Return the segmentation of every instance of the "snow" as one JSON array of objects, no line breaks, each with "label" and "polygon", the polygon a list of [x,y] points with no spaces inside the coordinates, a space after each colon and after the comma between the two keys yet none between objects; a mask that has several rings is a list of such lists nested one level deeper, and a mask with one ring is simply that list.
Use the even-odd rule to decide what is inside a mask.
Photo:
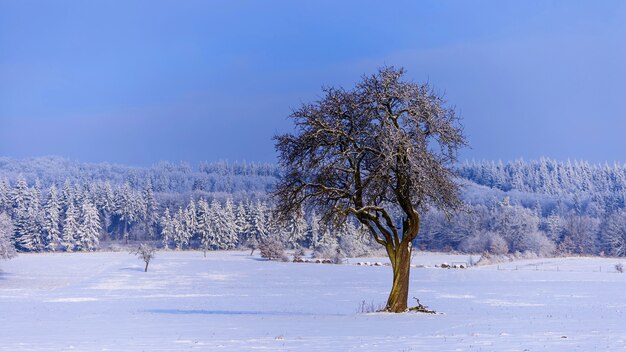
[{"label": "snow", "polygon": [[158,252],[147,273],[143,273],[143,263],[130,254],[120,252],[23,254],[12,260],[0,263],[0,351],[414,351],[576,351],[617,350],[626,348],[625,310],[626,274],[618,274],[614,268],[619,258],[570,258],[529,260],[465,269],[441,269],[433,266],[442,263],[468,262],[468,257],[421,253],[414,256],[410,297],[417,296],[423,304],[443,314],[412,314],[358,313],[361,303],[383,305],[390,288],[391,268],[387,266],[357,266],[358,261],[383,261],[383,258],[351,259],[349,265],[267,262],[243,252],[208,252],[206,259],[201,252]]}]

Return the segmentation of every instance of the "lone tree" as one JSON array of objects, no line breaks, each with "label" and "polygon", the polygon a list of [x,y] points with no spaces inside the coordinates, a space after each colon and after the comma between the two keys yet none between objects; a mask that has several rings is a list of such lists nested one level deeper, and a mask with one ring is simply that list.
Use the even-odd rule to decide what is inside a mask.
[{"label": "lone tree", "polygon": [[131,250],[130,253],[136,255],[138,258],[143,260],[145,264],[144,272],[147,272],[150,261],[155,257],[156,248],[150,245],[143,243],[139,245],[137,249]]},{"label": "lone tree", "polygon": [[402,80],[405,70],[392,67],[382,67],[375,75],[365,76],[351,91],[340,88],[323,88],[324,97],[315,103],[305,104],[290,115],[295,123],[295,133],[275,136],[280,163],[285,173],[273,193],[279,217],[289,218],[303,206],[313,207],[328,222],[342,224],[351,215],[366,226],[375,241],[385,248],[393,269],[393,284],[385,309],[389,312],[403,312],[407,310],[412,242],[417,236],[420,226],[420,216],[431,206],[438,207],[448,214],[462,206],[453,168],[459,148],[467,144],[454,109],[447,106],[445,100],[427,84],[418,84]]}]

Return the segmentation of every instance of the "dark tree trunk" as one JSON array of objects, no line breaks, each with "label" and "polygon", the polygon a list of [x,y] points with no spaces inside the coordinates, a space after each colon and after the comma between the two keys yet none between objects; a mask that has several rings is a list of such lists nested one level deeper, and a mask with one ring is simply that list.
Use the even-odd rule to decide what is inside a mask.
[{"label": "dark tree trunk", "polygon": [[398,313],[404,312],[407,310],[409,286],[411,252],[410,241],[402,241],[397,249],[390,247],[387,248],[393,271],[393,282],[385,310],[389,312]]},{"label": "dark tree trunk", "polygon": [[147,272],[148,268],[149,262],[146,262],[146,263],[145,267],[144,272]]}]

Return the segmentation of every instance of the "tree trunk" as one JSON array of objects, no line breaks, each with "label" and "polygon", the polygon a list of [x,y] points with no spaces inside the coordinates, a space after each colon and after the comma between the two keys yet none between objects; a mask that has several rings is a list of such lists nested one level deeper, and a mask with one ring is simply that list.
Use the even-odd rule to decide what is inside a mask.
[{"label": "tree trunk", "polygon": [[393,270],[393,282],[392,287],[385,310],[389,312],[398,313],[405,312],[408,307],[408,296],[409,288],[410,268],[411,252],[410,241],[401,241],[400,245],[397,249],[388,246],[387,250]]},{"label": "tree trunk", "polygon": [[146,262],[146,263],[145,267],[144,272],[147,272],[148,268],[149,262]]}]

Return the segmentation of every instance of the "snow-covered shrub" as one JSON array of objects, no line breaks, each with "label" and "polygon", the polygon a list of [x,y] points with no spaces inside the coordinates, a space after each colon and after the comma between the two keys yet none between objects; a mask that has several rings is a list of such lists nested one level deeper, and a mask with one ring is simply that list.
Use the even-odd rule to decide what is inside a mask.
[{"label": "snow-covered shrub", "polygon": [[299,248],[294,252],[293,259],[294,262],[303,262],[306,255],[306,254],[303,248]]},{"label": "snow-covered shrub", "polygon": [[266,258],[271,260],[276,259],[281,259],[286,258],[284,244],[276,238],[271,237],[266,239],[259,244],[259,248],[260,252],[262,258]]},{"label": "snow-covered shrub", "polygon": [[488,248],[489,252],[498,255],[500,255],[508,253],[509,249],[507,242],[500,236],[499,235],[494,233],[490,233],[491,237],[490,235],[488,243]]},{"label": "snow-covered shrub", "polygon": [[329,245],[319,245],[314,249],[313,254],[312,253],[313,258],[331,258],[335,254],[338,247],[335,245],[327,244]]},{"label": "snow-covered shrub", "polygon": [[462,251],[470,253],[480,253],[487,252],[498,255],[508,253],[509,250],[507,242],[499,235],[493,232],[486,232],[482,233],[479,233],[462,241],[459,247]]},{"label": "snow-covered shrub", "polygon": [[536,254],[539,256],[548,256],[554,253],[556,248],[554,243],[547,238],[544,233],[538,231],[529,233],[522,237],[518,243],[517,249],[521,252],[531,252]]},{"label": "snow-covered shrub", "polygon": [[619,263],[615,265],[615,268],[617,272],[622,273],[624,272],[624,268],[622,263]]},{"label": "snow-covered shrub", "polygon": [[340,248],[337,248],[336,252],[332,258],[333,259],[331,259],[334,264],[342,264],[344,260],[345,256],[342,252]]}]

